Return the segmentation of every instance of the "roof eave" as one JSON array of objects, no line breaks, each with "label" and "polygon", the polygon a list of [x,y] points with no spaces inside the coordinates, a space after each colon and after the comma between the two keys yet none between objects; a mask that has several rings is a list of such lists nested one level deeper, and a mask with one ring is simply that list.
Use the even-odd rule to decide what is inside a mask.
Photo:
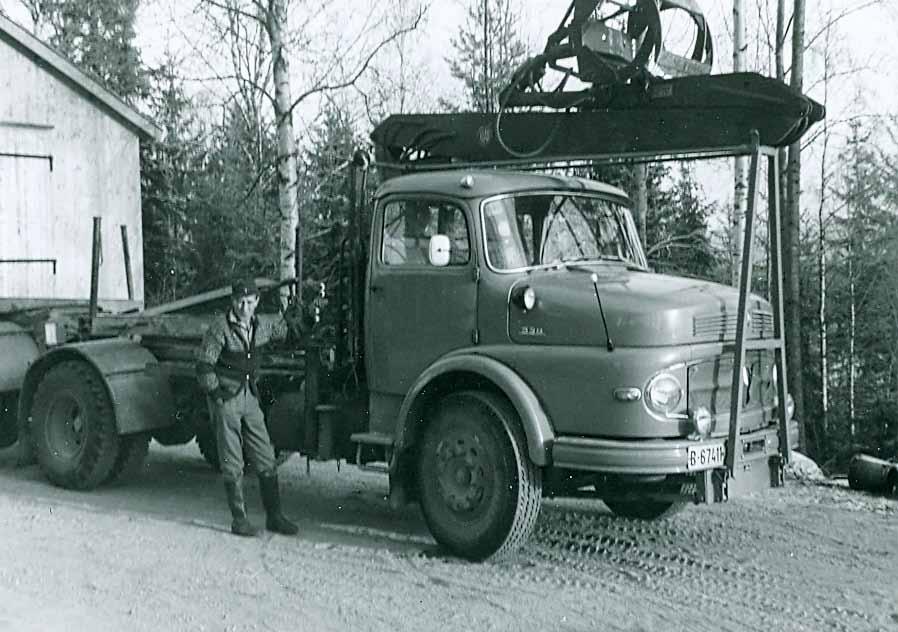
[{"label": "roof eave", "polygon": [[65,79],[79,88],[108,109],[117,117],[137,132],[140,137],[160,141],[163,131],[149,120],[141,115],[117,96],[102,86],[56,51],[42,42],[19,25],[0,14],[0,39],[7,40],[42,62]]}]

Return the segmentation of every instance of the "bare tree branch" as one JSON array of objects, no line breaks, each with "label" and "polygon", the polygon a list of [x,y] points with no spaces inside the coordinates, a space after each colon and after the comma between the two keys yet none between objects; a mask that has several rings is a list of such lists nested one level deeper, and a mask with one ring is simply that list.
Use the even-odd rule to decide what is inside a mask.
[{"label": "bare tree branch", "polygon": [[403,36],[417,29],[426,10],[422,9],[418,13],[411,25],[399,29],[383,40],[370,52],[357,70],[347,79],[330,84],[320,84],[305,91],[295,98],[289,109],[283,116],[290,116],[295,108],[308,97],[314,94],[333,91],[343,89],[354,85],[366,71],[376,56],[385,46]]}]

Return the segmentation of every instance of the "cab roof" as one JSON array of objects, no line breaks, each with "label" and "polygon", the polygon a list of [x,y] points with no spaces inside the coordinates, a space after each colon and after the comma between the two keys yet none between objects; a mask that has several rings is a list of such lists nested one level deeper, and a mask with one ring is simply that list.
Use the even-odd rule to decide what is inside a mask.
[{"label": "cab roof", "polygon": [[[508,171],[459,169],[453,170],[430,171],[401,176],[389,179],[378,188],[376,198],[399,193],[431,193],[463,198],[477,198],[506,193],[533,191],[584,192],[598,193],[628,199],[627,194],[619,188],[600,182],[583,178],[552,174]],[[461,184],[470,177],[468,186]]]}]

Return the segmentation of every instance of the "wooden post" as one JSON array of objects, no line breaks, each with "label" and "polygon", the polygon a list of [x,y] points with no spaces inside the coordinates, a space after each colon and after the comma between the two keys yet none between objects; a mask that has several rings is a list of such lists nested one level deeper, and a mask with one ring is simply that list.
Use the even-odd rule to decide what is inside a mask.
[{"label": "wooden post", "polygon": [[98,290],[101,244],[101,217],[93,217],[92,253],[89,313],[87,326],[88,334],[92,330],[98,307]]},{"label": "wooden post", "polygon": [[131,264],[130,254],[127,231],[127,225],[120,225],[122,242],[125,271],[127,287],[127,294],[129,302],[134,300],[133,282]]}]

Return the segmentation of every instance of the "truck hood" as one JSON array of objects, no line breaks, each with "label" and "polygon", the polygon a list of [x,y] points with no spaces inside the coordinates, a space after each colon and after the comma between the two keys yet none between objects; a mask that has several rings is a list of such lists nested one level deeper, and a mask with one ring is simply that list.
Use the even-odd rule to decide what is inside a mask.
[{"label": "truck hood", "polygon": [[[604,264],[573,265],[531,272],[517,281],[509,296],[516,297],[526,285],[535,291],[537,302],[533,309],[527,311],[510,298],[508,312],[509,335],[513,341],[525,344],[567,345],[607,345],[607,340],[597,296],[601,299],[607,325],[607,334],[616,346],[662,346],[731,341],[735,341],[738,304],[738,289],[711,282],[631,270],[622,265]],[[753,294],[749,301],[749,337],[773,337],[773,318],[769,303]]]}]

